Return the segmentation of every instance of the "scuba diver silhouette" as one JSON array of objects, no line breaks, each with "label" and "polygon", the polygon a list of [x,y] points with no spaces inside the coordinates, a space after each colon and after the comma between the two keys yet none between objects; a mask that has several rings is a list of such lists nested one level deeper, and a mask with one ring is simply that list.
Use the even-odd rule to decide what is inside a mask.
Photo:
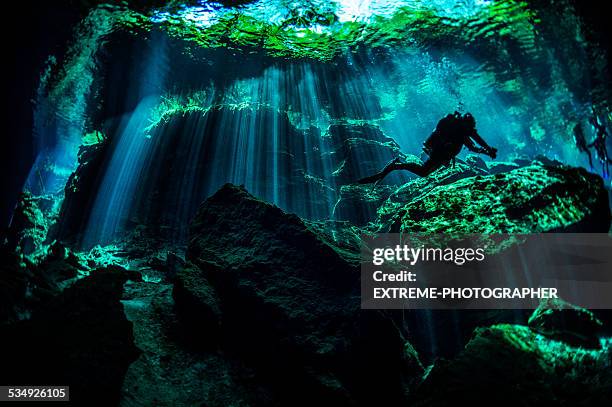
[{"label": "scuba diver silhouette", "polygon": [[415,163],[401,163],[399,157],[388,164],[377,174],[356,181],[361,184],[377,183],[394,170],[408,170],[421,177],[426,176],[443,166],[453,162],[464,146],[473,152],[488,155],[495,160],[497,153],[497,149],[490,147],[477,132],[475,118],[469,113],[462,115],[457,111],[452,114],[449,114],[439,121],[434,131],[423,144],[423,150],[429,157],[423,164]]},{"label": "scuba diver silhouette", "polygon": [[587,141],[583,131],[582,127],[579,123],[575,125],[573,131],[575,144],[579,151],[586,153],[588,157],[591,170],[593,169],[592,157],[591,153],[589,149],[590,145],[587,144]]},{"label": "scuba diver silhouette", "polygon": [[607,151],[606,140],[608,134],[605,125],[600,122],[596,115],[595,115],[588,119],[591,124],[596,132],[596,136],[594,140],[588,147],[594,147],[596,154],[598,159],[602,165],[604,174],[604,178],[607,178],[609,174],[609,164],[612,164],[612,160],[610,159]]}]

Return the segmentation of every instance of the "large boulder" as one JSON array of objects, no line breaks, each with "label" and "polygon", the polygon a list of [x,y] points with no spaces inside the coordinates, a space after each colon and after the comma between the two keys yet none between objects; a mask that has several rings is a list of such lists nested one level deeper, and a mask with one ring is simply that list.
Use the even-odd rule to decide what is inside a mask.
[{"label": "large boulder", "polygon": [[26,383],[30,385],[69,385],[71,401],[81,404],[116,405],[119,401],[123,377],[129,365],[138,357],[139,353],[133,342],[132,324],[126,319],[121,301],[123,285],[129,276],[124,270],[114,268],[95,271],[91,276],[80,280],[60,294],[50,299],[44,306],[34,312],[31,319],[0,327],[2,368],[0,372],[0,383]]},{"label": "large boulder", "polygon": [[19,256],[5,246],[0,246],[0,324],[11,322],[19,319],[19,315],[23,312],[27,298],[29,282],[28,275],[24,271]]},{"label": "large boulder", "polygon": [[[357,248],[348,244],[338,245],[320,229],[309,226],[300,219],[254,197],[242,188],[227,184],[201,205],[191,225],[187,258],[195,267],[188,267],[180,273],[174,292],[177,304],[196,303],[195,308],[204,310],[199,320],[183,307],[178,308],[180,321],[197,329],[217,329],[211,317],[216,306],[213,298],[218,297],[220,313],[220,346],[256,368],[257,374],[269,382],[282,402],[294,405],[304,405],[323,400],[342,405],[365,404],[369,401],[398,402],[404,393],[399,379],[407,366],[403,340],[392,322],[376,311],[361,311],[360,306],[359,257]],[[420,366],[412,360],[408,366]],[[420,374],[415,369],[409,369],[412,374]]]},{"label": "large boulder", "polygon": [[491,162],[487,165],[488,167],[488,172],[491,174],[498,174],[502,173],[509,172],[516,169],[521,168],[521,165],[517,164],[513,162]]},{"label": "large boulder", "polygon": [[68,179],[64,191],[64,197],[59,214],[59,220],[52,230],[53,237],[68,241],[77,241],[87,225],[96,195],[100,186],[110,151],[110,139],[103,138],[95,143],[82,145],[79,149],[78,156],[78,166]]},{"label": "large boulder", "polygon": [[570,304],[560,299],[549,299],[543,301],[530,317],[528,321],[529,327],[533,330],[543,335],[554,339],[563,341],[576,346],[580,346],[596,348],[600,347],[600,339],[603,329],[603,322],[600,320],[590,311],[581,307]]},{"label": "large boulder", "polygon": [[7,249],[15,251],[20,254],[27,255],[32,255],[42,244],[46,238],[50,223],[49,217],[44,215],[48,214],[50,206],[52,206],[52,198],[45,196],[34,196],[30,192],[24,191],[20,195],[9,226],[6,235],[6,242],[0,241],[1,246],[6,243]]},{"label": "large boulder", "polygon": [[219,305],[219,300],[215,290],[209,283],[204,274],[203,270],[191,264],[187,264],[185,267],[179,270],[174,281],[173,296],[177,312],[180,314],[186,324],[191,327],[190,332],[193,337],[196,341],[214,343],[218,338],[221,319],[221,313]]},{"label": "large boulder", "polygon": [[[208,349],[203,351],[201,344],[202,337],[194,334],[194,324],[182,324],[177,321],[177,312],[182,314],[185,309],[178,311],[172,295],[172,285],[167,283],[129,282],[125,285],[123,301],[126,317],[133,323],[135,344],[142,352],[136,361],[130,365],[124,379],[122,389],[121,406],[128,407],[143,406],[205,406],[214,407],[237,406],[260,406],[275,405],[271,393],[253,370],[240,361],[227,355],[222,349]],[[195,315],[201,307],[190,311]]]},{"label": "large boulder", "polygon": [[33,310],[45,304],[52,298],[61,292],[63,288],[71,284],[74,280],[88,272],[88,268],[82,264],[81,259],[72,251],[55,241],[51,246],[43,246],[35,251],[36,256],[33,260],[18,248],[12,248],[8,245],[0,246],[0,323],[17,321],[29,317]]},{"label": "large boulder", "polygon": [[437,173],[404,185],[385,202],[378,211],[378,232],[466,233],[511,233],[556,232],[597,232],[606,233],[610,227],[610,213],[607,194],[601,178],[581,168],[545,165],[535,162],[528,166],[504,173],[493,175],[468,177],[450,183],[442,184],[429,182],[436,177]]},{"label": "large boulder", "polygon": [[[388,213],[392,213],[394,208],[399,208],[420,196],[426,195],[432,188],[443,185],[447,185],[461,179],[479,175],[488,175],[485,161],[471,154],[465,162],[458,160],[453,164],[441,168],[428,177],[417,177],[407,171],[396,171],[387,176],[382,183],[361,185],[354,183],[341,186],[338,200],[334,208],[334,218],[338,220],[346,220],[360,226],[376,220],[378,208],[384,204],[384,208]],[[418,162],[418,158],[414,156],[401,156],[404,162]],[[370,175],[377,172],[384,164],[380,162],[377,170],[371,170]],[[405,181],[398,184],[400,179]]]},{"label": "large boulder", "polygon": [[524,326],[502,324],[476,330],[471,340],[457,357],[450,361],[440,360],[435,363],[413,395],[412,406],[448,406],[450,399],[456,405],[521,405],[526,406],[549,405],[605,405],[609,403],[609,395],[612,388],[612,375],[609,368],[612,352],[610,341],[600,350],[583,349],[545,338]]}]

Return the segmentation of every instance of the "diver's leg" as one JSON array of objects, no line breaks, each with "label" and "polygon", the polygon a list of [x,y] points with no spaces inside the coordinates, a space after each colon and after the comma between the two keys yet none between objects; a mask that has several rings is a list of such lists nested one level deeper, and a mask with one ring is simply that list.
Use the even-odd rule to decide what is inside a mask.
[{"label": "diver's leg", "polygon": [[444,161],[433,158],[429,158],[425,163],[421,164],[414,163],[398,164],[402,168],[398,168],[410,171],[417,175],[422,177],[426,176],[430,174],[439,168],[444,164]]},{"label": "diver's leg", "polygon": [[382,170],[378,173],[368,177],[363,178],[357,181],[360,184],[368,184],[377,182],[381,180],[386,177],[389,173],[395,170],[398,164],[394,163],[388,165]]},{"label": "diver's leg", "polygon": [[422,174],[425,174],[424,170],[425,164],[413,163],[403,163],[395,165],[395,170],[406,170],[420,176],[425,176]]},{"label": "diver's leg", "polygon": [[382,171],[375,175],[363,178],[357,181],[358,183],[363,184],[375,183],[383,179],[391,172],[397,170],[406,170],[422,177],[427,176],[439,168],[444,164],[445,160],[430,158],[424,164],[414,163],[401,163],[394,161],[385,167]]},{"label": "diver's leg", "polygon": [[429,158],[424,164],[412,163],[405,163],[397,164],[395,167],[396,170],[406,170],[411,172],[421,177],[427,176],[442,166],[444,162],[437,160]]},{"label": "diver's leg", "polygon": [[391,172],[395,170],[397,165],[399,165],[400,158],[396,157],[395,159],[390,162],[378,173],[368,177],[363,178],[357,181],[358,183],[363,184],[375,183],[381,180],[385,177]]},{"label": "diver's leg", "polygon": [[379,173],[368,177],[366,177],[362,178],[357,181],[357,183],[362,184],[366,184],[375,183],[383,179],[383,178],[387,175],[382,172]]},{"label": "diver's leg", "polygon": [[422,177],[427,176],[440,167],[443,163],[436,160],[429,159],[424,164],[412,163],[393,163],[385,168],[384,170],[379,173],[372,176],[363,178],[358,181],[358,183],[363,184],[375,183],[381,180],[391,172],[397,170],[406,170]]}]

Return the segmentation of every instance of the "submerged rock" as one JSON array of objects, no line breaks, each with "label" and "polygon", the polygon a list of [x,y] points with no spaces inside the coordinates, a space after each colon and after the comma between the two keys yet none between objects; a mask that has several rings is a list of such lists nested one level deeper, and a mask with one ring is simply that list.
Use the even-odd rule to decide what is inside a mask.
[{"label": "submerged rock", "polygon": [[408,183],[395,192],[378,210],[378,231],[383,232],[397,232],[402,231],[432,233],[524,233],[561,231],[568,232],[607,232],[610,227],[610,213],[607,194],[601,178],[580,168],[548,166],[535,163],[529,166],[501,174],[463,178],[451,183],[441,184],[435,178],[437,174]]},{"label": "submerged rock", "polygon": [[133,323],[135,343],[142,352],[136,361],[129,366],[122,388],[121,406],[190,406],[203,405],[213,407],[240,406],[263,406],[274,405],[274,400],[269,389],[258,378],[251,369],[239,360],[231,358],[221,350],[202,351],[201,336],[194,336],[193,326],[178,322],[177,313],[172,293],[172,285],[165,283],[153,284],[145,282],[127,282],[123,302],[127,318]]},{"label": "submerged rock", "polygon": [[379,208],[377,211],[378,217],[377,224],[381,225],[387,222],[396,215],[408,203],[428,194],[437,187],[445,186],[453,183],[459,180],[479,175],[487,175],[482,169],[462,163],[457,163],[454,165],[444,166],[427,177],[421,177],[413,179],[397,188]]},{"label": "submerged rock", "polygon": [[[216,307],[212,288],[219,298],[221,347],[255,368],[257,375],[271,386],[282,404],[304,405],[323,400],[343,405],[364,404],[374,400],[398,403],[402,397],[400,378],[406,365],[404,342],[392,322],[376,311],[361,311],[358,250],[335,245],[328,236],[302,222],[299,218],[255,198],[240,187],[226,185],[201,205],[191,225],[187,259],[199,268],[184,270],[175,289],[177,304],[193,299],[206,311],[199,314],[179,306],[179,318],[193,328],[214,332]],[[417,367],[417,363],[409,356],[410,366]],[[417,369],[410,368],[410,374],[419,375]]]},{"label": "submerged rock", "polygon": [[129,365],[138,357],[139,351],[133,344],[132,324],[126,319],[120,300],[123,286],[128,276],[119,269],[97,271],[92,276],[82,279],[53,298],[42,308],[34,313],[31,319],[4,326],[0,330],[3,344],[0,350],[3,366],[0,370],[0,381],[4,383],[27,383],[33,385],[70,385],[70,397],[72,402],[83,403],[91,402],[94,394],[97,405],[113,405],[118,404],[123,377]]},{"label": "submerged rock", "polygon": [[[433,186],[437,186],[450,184],[460,179],[478,175],[487,175],[487,170],[485,162],[475,156],[469,156],[466,162],[458,160],[454,165],[444,166],[428,177],[416,177],[408,171],[396,171],[385,177],[384,183],[363,185],[354,183],[341,186],[338,200],[334,208],[334,217],[338,220],[347,220],[357,225],[364,225],[375,220],[378,208],[384,203],[390,212],[393,206],[399,207],[421,195],[427,194]],[[401,156],[403,161],[407,162],[412,161],[419,162],[418,158],[414,156]],[[371,175],[379,171],[379,167],[368,174]],[[408,177],[414,178],[407,182]],[[398,183],[399,179],[404,181]]]},{"label": "submerged rock", "polygon": [[[24,255],[31,255],[40,247],[46,238],[50,223],[44,212],[48,212],[51,208],[51,198],[44,196],[34,196],[27,191],[20,194],[10,225],[7,231],[6,242],[7,248],[18,252]],[[5,242],[0,242],[1,245]]]},{"label": "submerged rock", "polygon": [[[360,125],[338,124],[330,127],[324,139],[330,143],[330,160],[334,165],[333,174],[339,184],[352,183],[363,177],[371,175],[379,171],[384,163],[398,157],[403,159],[407,158],[400,150],[399,146],[395,140],[385,135],[380,128],[372,125]],[[387,176],[382,183],[396,183],[406,179],[405,175],[398,172]]]},{"label": "submerged rock", "polygon": [[487,172],[489,171],[489,166],[488,168],[487,164],[480,155],[473,154],[469,154],[466,158],[465,160],[465,164],[466,164],[470,167],[481,170]]},{"label": "submerged rock", "polygon": [[86,274],[88,270],[81,260],[74,252],[57,242],[53,242],[44,252],[41,248],[36,251],[37,256],[33,260],[18,249],[11,249],[9,245],[0,246],[0,323],[16,321],[29,318],[32,311],[45,305],[48,301],[61,292],[63,288],[73,283],[78,278]]},{"label": "submerged rock", "polygon": [[219,299],[215,290],[207,281],[205,272],[201,269],[191,264],[189,264],[177,273],[174,284],[173,293],[177,313],[190,328],[190,333],[196,341],[210,343],[215,343],[218,339],[219,331],[221,320],[221,311],[219,305]]},{"label": "submerged rock", "polygon": [[450,400],[456,405],[529,405],[607,405],[612,387],[612,375],[609,369],[612,351],[609,340],[603,349],[597,351],[571,347],[564,343],[548,339],[532,331],[528,327],[517,325],[496,325],[491,327],[477,329],[464,350],[452,361],[439,360],[435,363],[413,396],[412,406],[447,406]]},{"label": "submerged rock", "polygon": [[[539,329],[556,324],[557,319],[536,311],[529,327],[514,325],[500,325],[477,329],[463,351],[451,361],[440,360],[426,370],[412,344],[403,342],[378,314],[359,310],[355,271],[357,258],[353,241],[344,229],[339,235],[346,245],[336,245],[331,230],[341,228],[341,224],[307,223],[251,196],[243,188],[226,185],[201,206],[191,226],[191,237],[187,258],[192,264],[179,271],[174,289],[179,321],[189,333],[200,333],[191,344],[202,350],[211,348],[204,342],[214,337],[225,358],[210,354],[215,366],[231,381],[239,377],[229,366],[227,356],[239,361],[259,379],[245,392],[247,399],[262,400],[249,392],[256,388],[265,394],[266,403],[303,405],[323,400],[344,404],[369,404],[369,394],[385,394],[388,406],[404,404],[399,388],[417,389],[408,395],[414,405],[447,405],[449,400],[474,404],[484,400],[502,405],[521,403],[530,405],[552,402],[575,404],[604,402],[612,383],[608,369],[611,354],[609,341],[598,350],[584,349]],[[216,391],[224,384],[207,382]],[[576,331],[587,333],[583,326],[574,325]],[[569,311],[585,316],[584,311],[573,308]]]},{"label": "submerged rock", "polygon": [[349,184],[341,186],[339,198],[334,207],[333,215],[334,219],[342,221],[349,221],[358,226],[364,225],[373,220],[376,216],[377,210],[386,199],[397,189],[388,185],[371,185]]},{"label": "submerged rock", "polygon": [[64,190],[64,197],[60,210],[58,223],[54,226],[52,231],[53,237],[69,241],[77,241],[87,224],[90,214],[106,165],[110,148],[110,140],[103,138],[100,142],[81,146],[78,153],[78,165],[67,181]]},{"label": "submerged rock", "polygon": [[596,348],[601,346],[599,337],[602,332],[603,324],[593,313],[585,309],[568,303],[559,299],[550,299],[542,302],[529,319],[528,324],[531,329],[543,335],[554,339],[563,341],[571,345]]},{"label": "submerged rock", "polygon": [[498,174],[508,172],[522,167],[521,165],[511,162],[492,162],[488,164],[488,172],[491,174]]},{"label": "submerged rock", "polygon": [[19,256],[5,246],[0,248],[0,324],[12,322],[19,319],[20,314],[24,312],[27,292],[29,284],[29,276],[24,271]]}]

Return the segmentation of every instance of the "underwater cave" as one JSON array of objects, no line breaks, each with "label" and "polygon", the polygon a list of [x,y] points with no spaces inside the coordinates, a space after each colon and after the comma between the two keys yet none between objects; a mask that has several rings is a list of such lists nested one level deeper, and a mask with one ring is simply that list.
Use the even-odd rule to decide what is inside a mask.
[{"label": "underwater cave", "polygon": [[[202,1],[66,1],[33,8],[32,17],[41,30],[30,38],[32,52],[17,75],[11,89],[24,100],[14,104],[14,130],[5,160],[11,180],[3,184],[2,269],[0,273],[0,335],[3,339],[1,384],[70,385],[70,399],[79,404],[135,406],[295,406],[329,402],[339,405],[447,405],[450,401],[507,405],[604,405],[612,391],[612,317],[608,310],[589,310],[565,302],[547,310],[364,310],[359,307],[360,237],[383,233],[418,234],[515,234],[570,233],[611,234],[610,126],[612,122],[608,27],[597,9],[572,0],[272,0]],[[394,162],[419,166],[434,157],[422,144],[441,127],[442,119],[455,112],[457,118],[472,114],[483,148],[464,145],[425,174],[396,170],[374,183],[358,183]]]}]

